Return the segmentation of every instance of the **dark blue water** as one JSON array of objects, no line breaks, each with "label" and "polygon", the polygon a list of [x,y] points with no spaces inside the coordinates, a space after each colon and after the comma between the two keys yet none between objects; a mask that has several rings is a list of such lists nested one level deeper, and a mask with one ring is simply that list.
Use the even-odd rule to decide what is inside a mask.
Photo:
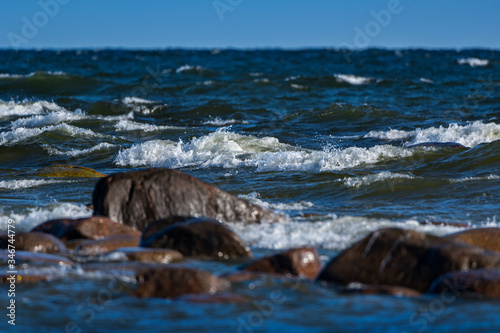
[{"label": "dark blue water", "polygon": [[[57,164],[81,165],[106,173],[161,166],[180,169],[237,195],[290,216],[288,223],[243,226],[230,225],[252,248],[256,257],[303,244],[316,247],[325,261],[371,231],[391,225],[444,235],[458,228],[422,224],[427,221],[463,222],[472,226],[498,226],[500,182],[500,51],[487,50],[445,51],[372,49],[363,51],[321,50],[283,51],[191,50],[136,51],[114,50],[34,51],[0,51],[0,229],[6,230],[8,218],[15,219],[19,230],[26,230],[51,218],[88,216],[92,213],[85,205],[90,203],[95,179],[40,178],[34,170]],[[135,285],[131,274],[91,273],[81,269],[62,271],[54,269],[54,282],[19,287],[19,324],[23,331],[135,331],[141,330],[247,332],[271,331],[324,332],[331,331],[442,332],[499,331],[498,302],[459,299],[447,305],[437,295],[411,299],[382,296],[342,295],[332,288],[309,283],[270,279],[233,285],[232,292],[248,296],[249,301],[237,303],[201,304],[183,300],[138,300],[129,296]],[[190,261],[185,264],[220,273],[233,270],[236,264]],[[465,146],[461,150],[410,145],[430,142],[453,142]],[[122,288],[111,288],[108,284],[123,281]]]}]

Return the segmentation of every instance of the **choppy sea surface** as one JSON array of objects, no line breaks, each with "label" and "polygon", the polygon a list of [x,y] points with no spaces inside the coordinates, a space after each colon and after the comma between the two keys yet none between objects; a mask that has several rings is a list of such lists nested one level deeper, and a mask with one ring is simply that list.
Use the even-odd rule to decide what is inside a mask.
[{"label": "choppy sea surface", "polygon": [[[354,52],[343,50],[211,50],[139,50],[0,51],[0,230],[6,230],[8,219],[15,219],[18,233],[52,218],[88,216],[95,179],[37,177],[33,170],[57,164],[79,165],[110,173],[153,167],[174,167],[248,200],[290,216],[289,222],[253,225],[230,224],[258,257],[305,244],[318,248],[324,262],[369,233],[380,228],[394,226],[444,235],[460,230],[456,227],[433,225],[424,222],[458,222],[474,227],[499,226],[500,208],[500,50],[390,50],[372,49]],[[70,270],[55,269],[51,274],[70,277],[36,285],[17,285],[17,331],[60,332],[159,331],[178,332],[500,332],[500,301],[465,299],[444,302],[438,295],[408,298],[343,294],[331,287],[308,282],[269,280],[236,284],[237,293],[248,296],[249,302],[202,304],[185,300],[137,299],[129,296],[134,287],[133,275],[117,277],[115,273],[87,273],[77,268]],[[217,273],[231,271],[238,263],[189,260],[188,264]],[[454,142],[465,146],[462,150],[410,145],[430,142]],[[8,330],[6,319],[0,326]]]}]

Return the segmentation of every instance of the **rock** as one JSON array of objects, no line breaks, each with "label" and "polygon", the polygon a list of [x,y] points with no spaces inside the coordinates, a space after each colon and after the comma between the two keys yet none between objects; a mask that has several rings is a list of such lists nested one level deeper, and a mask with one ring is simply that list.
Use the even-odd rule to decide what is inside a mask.
[{"label": "rock", "polygon": [[255,272],[241,271],[232,271],[234,272],[225,273],[219,276],[222,278],[231,282],[243,282],[251,280],[255,280],[259,279],[263,277],[262,273]]},{"label": "rock", "polygon": [[141,239],[140,247],[157,248],[166,248],[176,250],[186,256],[191,256],[208,257],[218,259],[241,258],[251,257],[250,250],[237,235],[221,222],[211,219],[197,219],[196,221],[188,223],[178,223],[164,229],[156,233],[148,239]]},{"label": "rock", "polygon": [[314,248],[306,247],[302,247],[300,248],[292,249],[281,253],[256,260],[241,267],[242,271],[257,272],[287,276],[298,276],[305,277],[309,279],[314,279],[320,271],[322,265],[318,254]]},{"label": "rock", "polygon": [[147,248],[133,247],[125,247],[123,248],[119,248],[114,251],[106,254],[111,256],[115,254],[123,254],[128,260],[133,261],[138,261],[148,263],[158,263],[165,264],[173,261],[180,260],[184,257],[180,252],[174,250],[168,249]]},{"label": "rock", "polygon": [[434,280],[441,275],[452,271],[479,268],[495,268],[500,267],[500,255],[480,248],[415,231],[392,228],[375,231],[331,260],[319,275],[317,280],[337,283],[343,285],[355,282],[371,285],[390,285],[406,287],[422,292],[426,291]]},{"label": "rock", "polygon": [[[15,254],[16,265],[27,263],[31,265],[46,265],[69,266],[73,266],[74,264],[72,261],[64,257],[51,254],[37,253],[30,252],[24,251],[16,251]],[[0,250],[0,263],[7,264],[10,259],[8,250]]]},{"label": "rock", "polygon": [[430,288],[429,292],[434,293],[444,293],[451,292],[456,297],[469,293],[473,293],[485,296],[491,298],[500,298],[500,270],[496,269],[475,269],[469,271],[459,272],[461,271],[451,272],[441,277],[434,282]]},{"label": "rock", "polygon": [[357,283],[352,283],[346,287],[339,290],[339,292],[346,293],[357,293],[365,295],[387,295],[403,297],[417,297],[421,295],[421,293],[415,290],[408,288],[398,286],[376,285],[377,286],[369,285],[365,285]]},{"label": "rock", "polygon": [[[50,253],[65,252],[66,248],[64,244],[56,237],[50,234],[40,232],[20,233],[15,234],[15,242],[14,244],[16,251],[26,251],[40,253]],[[7,249],[9,244],[7,235],[0,235],[0,249]]]},{"label": "rock", "polygon": [[140,241],[140,237],[135,235],[114,235],[102,239],[96,240],[90,240],[86,242],[80,244],[75,250],[75,254],[80,255],[96,255],[115,250],[119,248],[126,247],[137,247]]},{"label": "rock", "polygon": [[142,233],[142,239],[146,239],[150,237],[156,233],[174,224],[184,222],[192,222],[197,220],[199,218],[192,217],[172,216],[174,217],[169,217],[152,222],[147,224]]},{"label": "rock", "polygon": [[467,230],[449,235],[445,237],[446,239],[463,242],[471,245],[480,247],[490,251],[500,252],[500,228],[482,228],[478,229],[473,229]]},{"label": "rock", "polygon": [[205,271],[179,267],[165,267],[161,269],[152,269],[141,272],[137,277],[138,287],[133,296],[143,297],[172,298],[187,294],[202,294],[206,293],[211,294],[218,292],[227,290],[230,286],[230,282],[215,276],[210,273]]},{"label": "rock", "polygon": [[88,218],[74,219],[61,219],[48,221],[32,229],[32,231],[37,231],[51,234],[63,240],[69,240],[81,238],[88,239],[92,239],[96,240],[115,235],[123,235],[140,236],[140,232],[134,228],[114,222],[108,218],[100,216],[93,216]]},{"label": "rock", "polygon": [[46,167],[35,171],[35,175],[41,177],[68,177],[75,178],[73,177],[86,178],[90,178],[105,177],[106,175],[101,173],[97,171],[86,167],[66,165],[54,165],[56,166]]},{"label": "rock", "polygon": [[[47,275],[25,274],[16,274],[18,275],[14,275],[15,284],[23,283],[24,284],[35,284],[42,281],[46,281],[50,279],[51,278]],[[11,284],[12,282],[12,278],[11,280],[12,275],[6,274],[8,275],[1,275],[0,278],[0,284]]]},{"label": "rock", "polygon": [[182,216],[207,217],[217,219],[223,222],[230,222],[257,223],[264,220],[273,221],[283,220],[284,217],[270,212],[226,192],[212,185],[179,171],[166,168],[154,168],[140,171],[114,174],[100,180],[95,187],[93,194],[94,214],[107,216],[116,221],[143,230],[148,223],[172,216]]},{"label": "rock", "polygon": [[67,249],[75,251],[74,250],[80,245],[84,243],[89,241],[89,239],[75,238],[77,239],[73,239],[64,241],[64,243]]},{"label": "rock", "polygon": [[444,149],[465,149],[469,148],[458,143],[452,142],[423,142],[425,143],[420,143],[413,145],[407,147],[407,148],[422,147],[430,147]]}]

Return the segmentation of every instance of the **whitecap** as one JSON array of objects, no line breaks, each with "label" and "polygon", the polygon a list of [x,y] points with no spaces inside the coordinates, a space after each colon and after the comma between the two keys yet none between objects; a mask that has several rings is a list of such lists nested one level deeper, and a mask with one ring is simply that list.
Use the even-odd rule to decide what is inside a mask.
[{"label": "whitecap", "polygon": [[371,80],[372,82],[372,78],[368,77],[357,76],[350,74],[335,74],[334,76],[336,77],[337,81],[341,82],[345,82],[350,84],[353,85],[361,85],[370,83]]},{"label": "whitecap", "polygon": [[204,70],[204,68],[203,67],[198,65],[194,66],[193,66],[186,64],[182,66],[181,66],[176,69],[176,73],[191,72],[200,72]]},{"label": "whitecap", "polygon": [[126,119],[121,119],[115,124],[115,128],[118,130],[123,131],[138,131],[138,130],[146,132],[159,131],[171,129],[179,129],[179,127],[161,125],[157,125],[141,123]]},{"label": "whitecap", "polygon": [[434,82],[433,80],[422,77],[418,80],[421,82],[426,83],[434,83]]},{"label": "whitecap", "polygon": [[122,103],[125,104],[150,104],[155,102],[153,101],[137,97],[125,97],[122,99]]},{"label": "whitecap", "polygon": [[21,102],[10,101],[6,102],[0,100],[0,118],[4,117],[15,116],[20,116],[33,115],[40,114],[52,111],[60,111],[64,109],[55,103],[51,102],[44,101],[28,102],[27,101]]},{"label": "whitecap", "polygon": [[314,203],[307,201],[301,201],[289,203],[271,203],[263,200],[259,198],[260,194],[256,192],[252,192],[252,193],[244,195],[238,195],[238,197],[254,204],[270,210],[287,211],[302,211],[310,208],[314,206]]},{"label": "whitecap", "polygon": [[24,127],[34,127],[51,125],[78,120],[85,119],[85,114],[79,110],[77,110],[74,112],[70,112],[64,109],[57,111],[52,111],[45,115],[36,115],[26,118],[21,118],[14,121],[11,124],[12,129]]},{"label": "whitecap", "polygon": [[459,58],[456,62],[460,65],[468,65],[472,67],[481,66],[486,66],[489,64],[489,60],[485,59],[481,59],[473,57],[468,57],[470,58]]},{"label": "whitecap", "polygon": [[217,117],[213,119],[208,121],[206,121],[202,124],[209,125],[222,126],[226,126],[236,124],[248,124],[249,122],[244,120],[228,119],[224,120],[219,117]]},{"label": "whitecap", "polygon": [[28,188],[46,185],[65,182],[70,182],[72,181],[64,180],[55,180],[49,179],[51,180],[39,179],[22,179],[20,180],[19,180],[0,181],[0,189],[4,189],[15,190]]},{"label": "whitecap", "polygon": [[383,171],[378,173],[374,174],[357,177],[347,177],[343,179],[344,185],[348,187],[356,188],[360,188],[362,186],[367,186],[379,182],[388,182],[388,184],[392,184],[394,180],[401,179],[412,179],[417,177],[407,174],[399,173],[395,173],[387,171]]},{"label": "whitecap", "polygon": [[73,156],[71,157],[91,154],[97,151],[110,149],[111,148],[116,147],[116,145],[105,142],[102,142],[90,148],[84,149],[77,149],[63,150],[53,147],[49,145],[44,145],[43,147],[47,150],[49,154],[54,155]]},{"label": "whitecap", "polygon": [[498,180],[500,179],[500,175],[490,174],[491,175],[480,177],[469,177],[457,178],[449,179],[450,183],[454,183],[471,182],[483,181],[492,180]]}]

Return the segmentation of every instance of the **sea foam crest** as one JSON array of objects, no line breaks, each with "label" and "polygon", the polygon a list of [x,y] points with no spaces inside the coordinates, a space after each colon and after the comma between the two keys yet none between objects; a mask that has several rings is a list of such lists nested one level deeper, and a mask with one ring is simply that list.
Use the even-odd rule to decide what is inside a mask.
[{"label": "sea foam crest", "polygon": [[55,103],[46,101],[26,102],[28,101],[22,102],[9,101],[7,102],[0,100],[0,118],[4,117],[15,116],[20,116],[33,115],[40,114],[52,111],[59,111],[64,109]]},{"label": "sea foam crest", "polygon": [[417,129],[413,131],[405,131],[392,129],[387,131],[371,131],[363,137],[368,138],[377,138],[385,140],[403,140],[407,139],[412,140],[406,144],[411,145],[428,142],[454,142],[459,143],[467,147],[473,147],[482,143],[488,143],[500,139],[500,125],[495,123],[484,123],[480,121],[476,121],[472,123],[464,125],[460,125],[456,123],[449,124],[448,127],[433,127],[422,129]]},{"label": "sea foam crest", "polygon": [[0,181],[0,189],[4,189],[15,190],[40,186],[58,183],[66,182],[70,182],[72,181],[56,180],[49,179],[51,180],[39,179],[23,179],[19,180],[16,180]]},{"label": "sea foam crest", "polygon": [[334,74],[335,78],[340,82],[344,82],[348,83],[352,85],[362,85],[370,83],[372,80],[372,78],[368,77],[357,76],[350,74]]},{"label": "sea foam crest", "polygon": [[43,147],[47,150],[49,154],[54,155],[72,156],[72,157],[76,156],[87,155],[94,153],[98,151],[111,149],[112,148],[117,146],[106,142],[102,142],[90,148],[84,149],[78,149],[62,150],[55,147],[53,147],[49,145],[44,145]]},{"label": "sea foam crest", "polygon": [[187,166],[232,168],[243,167],[255,167],[259,171],[300,170],[317,171],[340,170],[366,164],[371,164],[386,159],[391,159],[411,156],[413,151],[403,148],[390,145],[382,145],[369,148],[351,147],[341,150],[313,150],[282,143],[275,137],[265,137],[261,138],[229,132],[225,127],[205,136],[194,138],[189,142],[185,143],[183,141],[175,142],[167,140],[153,140],[134,145],[130,148],[120,151],[115,159],[116,164],[126,166],[183,167]]},{"label": "sea foam crest", "polygon": [[358,188],[362,186],[367,186],[379,182],[385,182],[400,179],[412,179],[417,177],[408,174],[400,173],[395,173],[387,171],[384,171],[374,174],[357,177],[344,178],[344,185],[348,187]]},{"label": "sea foam crest", "polygon": [[472,67],[481,66],[486,66],[489,64],[489,60],[485,59],[481,59],[473,57],[468,57],[470,58],[459,58],[456,62],[460,65],[468,65]]}]

